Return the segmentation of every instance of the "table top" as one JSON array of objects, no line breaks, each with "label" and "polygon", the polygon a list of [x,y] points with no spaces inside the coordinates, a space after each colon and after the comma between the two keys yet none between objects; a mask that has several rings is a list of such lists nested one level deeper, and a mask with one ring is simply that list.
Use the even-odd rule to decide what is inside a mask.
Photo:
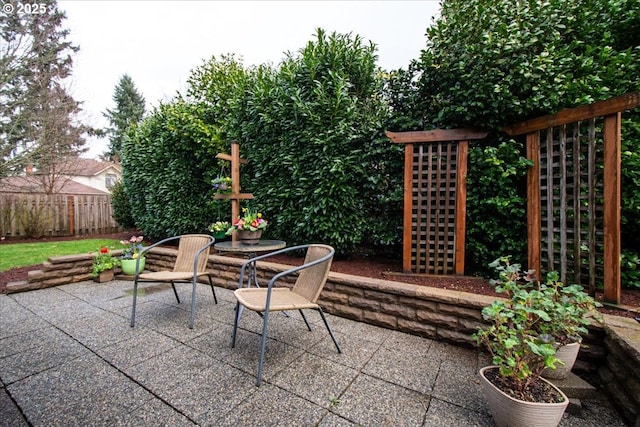
[{"label": "table top", "polygon": [[253,253],[267,251],[273,251],[285,248],[287,242],[279,240],[271,240],[261,239],[256,245],[250,245],[244,244],[239,241],[227,241],[216,243],[214,245],[214,249],[227,252]]}]

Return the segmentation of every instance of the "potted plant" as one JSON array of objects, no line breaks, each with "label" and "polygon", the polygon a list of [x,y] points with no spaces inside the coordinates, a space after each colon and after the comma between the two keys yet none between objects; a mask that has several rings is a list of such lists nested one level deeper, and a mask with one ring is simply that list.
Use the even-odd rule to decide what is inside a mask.
[{"label": "potted plant", "polygon": [[212,184],[215,192],[218,194],[226,194],[231,193],[232,183],[232,179],[227,176],[218,176],[212,180]]},{"label": "potted plant", "polygon": [[108,248],[103,246],[99,250],[94,256],[91,276],[95,279],[94,280],[100,283],[113,280],[114,276],[114,268],[120,265],[120,261],[116,257],[112,256],[111,252]]},{"label": "potted plant", "polygon": [[262,213],[256,211],[248,208],[243,208],[242,213],[229,229],[227,230],[226,235],[232,235],[234,231],[238,233],[238,237],[243,244],[257,244],[262,234],[263,230],[267,227],[268,223],[262,216]]},{"label": "potted plant", "polygon": [[[508,264],[508,258],[502,258],[491,264],[498,267],[499,279],[491,282],[496,286],[496,290],[507,294],[508,299],[495,301],[482,310],[483,319],[490,324],[478,330],[474,337],[480,345],[486,347],[492,357],[492,365],[480,369],[480,377],[490,410],[497,426],[557,426],[569,402],[567,396],[559,389],[542,377],[542,373],[545,368],[555,368],[557,363],[555,339],[551,335],[541,332],[551,320],[551,315],[544,309],[553,306],[547,294],[538,286],[533,285],[535,281],[531,272],[521,273],[519,264]],[[522,279],[530,284],[525,286],[521,284]]]},{"label": "potted plant", "polygon": [[552,336],[556,344],[557,351],[556,355],[561,362],[557,369],[545,369],[542,374],[545,378],[560,379],[567,378],[572,369],[579,352],[584,335],[588,334],[587,326],[591,323],[591,319],[601,323],[603,319],[596,309],[601,305],[585,292],[581,286],[575,284],[567,286],[560,282],[558,273],[556,271],[548,273],[546,283],[541,285],[542,290],[549,299],[549,306],[547,310],[550,315],[551,319],[548,323],[541,325],[541,332]]},{"label": "potted plant", "polygon": [[555,369],[544,368],[542,375],[547,378],[558,379],[564,379],[569,375],[577,358],[584,335],[588,334],[587,326],[591,323],[591,319],[600,322],[602,318],[596,310],[601,305],[585,292],[580,285],[565,285],[559,279],[559,274],[554,271],[548,273],[545,282],[538,281],[533,270],[522,272],[519,264],[510,264],[509,257],[500,257],[490,264],[499,274],[499,279],[490,281],[498,293],[506,293],[509,298],[513,289],[536,290],[542,294],[536,299],[540,309],[544,310],[548,318],[536,324],[538,334],[552,337],[557,351],[556,356],[560,361]]},{"label": "potted plant", "polygon": [[[125,246],[122,252],[121,265],[122,272],[127,275],[135,275],[138,262],[139,253],[143,248],[142,241],[143,243],[143,236],[133,236],[127,240],[121,240],[121,244]],[[140,271],[144,270],[146,260],[145,257],[141,257],[139,261],[139,269]]]},{"label": "potted plant", "polygon": [[225,239],[227,230],[230,228],[231,224],[226,221],[216,221],[218,222],[211,223],[208,227],[208,229],[216,239]]}]

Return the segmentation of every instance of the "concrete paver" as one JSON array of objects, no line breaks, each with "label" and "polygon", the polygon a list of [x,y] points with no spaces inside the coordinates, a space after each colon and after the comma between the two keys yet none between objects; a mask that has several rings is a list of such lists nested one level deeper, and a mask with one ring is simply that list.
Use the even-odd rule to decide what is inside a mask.
[{"label": "concrete paver", "polygon": [[[232,291],[216,288],[219,304],[214,305],[210,288],[203,285],[198,289],[195,328],[189,330],[190,286],[178,288],[183,304],[177,304],[170,286],[148,284],[148,291],[139,297],[135,328],[130,327],[132,282],[116,281],[105,283],[86,282],[21,293],[0,296],[0,426],[155,426],[159,425],[182,426],[207,425],[231,426],[493,426],[478,380],[478,369],[487,359],[476,351],[329,315],[329,320],[344,353],[338,354],[318,315],[308,316],[314,327],[310,333],[297,313],[271,315],[262,387],[255,387],[261,319],[250,311],[243,313],[235,349],[229,348],[235,303]],[[581,414],[565,414],[560,426],[625,426],[621,416],[605,400],[583,401]]]}]

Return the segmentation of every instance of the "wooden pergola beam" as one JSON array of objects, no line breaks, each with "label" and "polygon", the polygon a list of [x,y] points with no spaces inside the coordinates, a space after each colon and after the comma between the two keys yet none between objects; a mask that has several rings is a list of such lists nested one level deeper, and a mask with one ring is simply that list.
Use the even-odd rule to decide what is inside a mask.
[{"label": "wooden pergola beam", "polygon": [[394,132],[386,131],[386,135],[393,143],[405,143],[409,144],[414,143],[443,142],[441,141],[457,141],[481,139],[485,138],[488,134],[488,131],[475,129],[432,129],[434,130],[399,132]]},{"label": "wooden pergola beam", "polygon": [[640,106],[640,92],[633,92],[627,94],[591,104],[562,110],[556,114],[539,117],[507,126],[503,127],[503,131],[511,136],[516,136],[567,124],[582,120],[614,114],[623,111],[636,108]]}]

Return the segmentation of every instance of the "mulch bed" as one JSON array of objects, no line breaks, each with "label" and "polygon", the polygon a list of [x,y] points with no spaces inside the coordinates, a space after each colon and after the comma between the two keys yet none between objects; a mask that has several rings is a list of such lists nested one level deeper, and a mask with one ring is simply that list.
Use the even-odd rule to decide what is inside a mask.
[{"label": "mulch bed", "polygon": [[[485,278],[465,276],[461,277],[410,275],[402,274],[402,259],[390,259],[379,257],[354,256],[347,259],[334,259],[331,270],[335,272],[380,279],[466,292],[491,296],[499,296]],[[640,315],[640,290],[633,289],[623,289],[621,293],[621,305],[633,308],[638,311],[623,310],[608,306],[601,308],[600,312],[632,318]],[[0,273],[0,292],[4,292],[8,282],[27,280],[28,271],[40,269],[40,265],[11,269]],[[19,240],[15,239],[2,241],[2,246],[20,242],[74,240],[88,236],[70,237],[51,237],[40,239]],[[299,258],[283,255],[272,257],[272,261],[290,265],[298,265],[303,261]],[[90,236],[94,238],[128,239],[132,235],[137,233],[126,232],[117,234]],[[602,300],[602,293],[597,293],[596,299]]]}]

